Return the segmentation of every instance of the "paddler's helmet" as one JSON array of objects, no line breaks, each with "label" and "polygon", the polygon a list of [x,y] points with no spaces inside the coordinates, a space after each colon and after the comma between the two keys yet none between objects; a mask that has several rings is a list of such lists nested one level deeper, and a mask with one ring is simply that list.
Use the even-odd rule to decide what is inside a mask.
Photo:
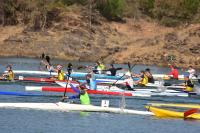
[{"label": "paddler's helmet", "polygon": [[60,65],[57,65],[57,69],[60,70],[62,69],[62,65],[58,64]]}]

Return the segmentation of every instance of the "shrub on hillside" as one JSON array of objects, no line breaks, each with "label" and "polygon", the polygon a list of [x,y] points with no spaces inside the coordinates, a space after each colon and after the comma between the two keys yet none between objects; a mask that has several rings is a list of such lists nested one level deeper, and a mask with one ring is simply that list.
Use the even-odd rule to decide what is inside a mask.
[{"label": "shrub on hillside", "polygon": [[122,0],[100,0],[95,4],[97,4],[97,8],[99,9],[103,16],[105,16],[107,19],[112,20],[121,20],[123,14],[124,6],[124,1]]},{"label": "shrub on hillside", "polygon": [[162,24],[170,26],[175,26],[183,22],[193,21],[193,18],[198,15],[198,11],[200,8],[200,0],[140,0],[140,8],[142,11],[144,13],[160,21]]},{"label": "shrub on hillside", "polygon": [[155,0],[139,0],[140,10],[141,8],[142,12],[147,14],[152,15],[152,11],[154,7]]},{"label": "shrub on hillside", "polygon": [[81,4],[83,5],[87,3],[88,0],[61,0],[62,3],[66,5],[71,5],[76,3]]}]

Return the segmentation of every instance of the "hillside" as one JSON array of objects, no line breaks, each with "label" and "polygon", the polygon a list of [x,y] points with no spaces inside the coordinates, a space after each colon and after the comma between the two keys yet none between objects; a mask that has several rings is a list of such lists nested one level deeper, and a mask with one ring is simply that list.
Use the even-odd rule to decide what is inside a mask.
[{"label": "hillside", "polygon": [[[123,20],[117,21],[113,21],[109,20],[100,13],[99,10],[93,8],[90,12],[88,3],[84,4],[79,4],[75,3],[67,6],[67,8],[56,10],[47,14],[47,18],[44,25],[40,23],[38,28],[36,20],[32,26],[30,22],[26,24],[19,20],[24,17],[18,17],[18,23],[14,24],[8,24],[0,26],[0,56],[39,57],[43,52],[55,59],[75,60],[84,61],[96,61],[101,59],[105,62],[110,63],[110,62],[121,63],[129,62],[140,64],[145,64],[166,65],[169,63],[173,63],[178,66],[185,67],[192,65],[196,67],[200,67],[200,24],[197,22],[186,22],[179,25],[171,27],[161,24],[158,20],[147,15],[138,9],[136,15],[130,14],[126,11],[123,16]],[[22,15],[20,11],[17,15]],[[134,0],[128,2],[132,3]],[[90,14],[92,14],[91,19]]]}]

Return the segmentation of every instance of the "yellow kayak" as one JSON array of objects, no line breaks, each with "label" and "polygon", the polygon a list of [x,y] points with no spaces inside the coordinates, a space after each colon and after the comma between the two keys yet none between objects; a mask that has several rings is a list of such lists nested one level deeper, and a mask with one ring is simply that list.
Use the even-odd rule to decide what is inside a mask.
[{"label": "yellow kayak", "polygon": [[[146,108],[150,111],[155,114],[155,116],[162,118],[184,118],[184,112],[170,111],[172,110],[162,109],[150,106],[146,106]],[[189,119],[199,119],[200,121],[200,114],[198,113],[193,113],[195,114],[192,114],[186,117]]]},{"label": "yellow kayak", "polygon": [[185,104],[171,103],[148,103],[148,105],[159,107],[175,107],[188,108],[193,108],[200,109],[200,104]]}]

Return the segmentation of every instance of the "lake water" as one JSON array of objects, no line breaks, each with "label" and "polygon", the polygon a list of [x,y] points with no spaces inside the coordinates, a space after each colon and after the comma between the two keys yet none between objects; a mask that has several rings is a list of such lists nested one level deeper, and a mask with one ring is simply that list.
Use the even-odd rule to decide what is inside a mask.
[{"label": "lake water", "polygon": [[[189,120],[185,121],[181,119],[159,119],[151,116],[131,115],[120,114],[102,113],[92,113],[70,112],[48,111],[20,109],[0,109],[0,133],[67,133],[82,133],[80,132],[89,133],[175,133],[196,133],[200,131],[200,121]],[[128,97],[130,98],[126,98],[126,107],[132,109],[143,110],[147,110],[143,107],[149,102],[164,102],[195,103],[200,103],[200,97],[193,98],[173,97],[162,97],[140,98],[132,98]],[[34,92],[29,92],[35,94],[41,94],[46,95],[41,97],[25,96],[16,96],[0,95],[0,102],[58,102],[63,94],[62,93]],[[19,58],[0,58],[0,71],[3,72],[7,64],[13,64],[13,69],[30,70],[38,70],[39,66],[39,59]],[[96,105],[100,105],[102,99],[106,99],[110,101],[110,106],[119,107],[121,97],[103,96],[99,96],[91,95],[91,100],[92,104]],[[3,91],[24,92],[25,85],[35,85],[34,84],[27,84],[0,84],[0,90]],[[165,73],[169,72],[169,68],[160,68],[153,66],[149,66],[153,73]],[[146,68],[148,66],[139,65],[134,67],[134,71],[138,72],[142,69]],[[68,62],[63,63],[63,61],[55,61],[52,63],[60,63],[66,65]],[[87,63],[85,63],[73,62],[74,65],[83,65]]]}]

